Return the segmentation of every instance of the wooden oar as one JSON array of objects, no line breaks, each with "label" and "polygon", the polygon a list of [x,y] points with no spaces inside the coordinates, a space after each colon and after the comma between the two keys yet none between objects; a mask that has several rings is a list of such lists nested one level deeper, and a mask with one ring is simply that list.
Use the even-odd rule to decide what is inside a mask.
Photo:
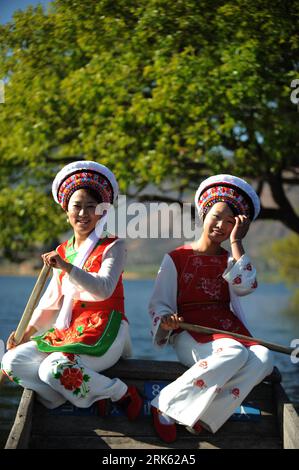
[{"label": "wooden oar", "polygon": [[185,330],[190,331],[207,334],[225,334],[237,339],[248,340],[253,341],[268,348],[269,349],[278,352],[286,354],[291,355],[294,350],[294,348],[287,347],[273,343],[257,338],[255,338],[235,333],[223,330],[205,327],[198,325],[191,324],[183,322],[180,322],[179,325],[180,328]]},{"label": "wooden oar", "polygon": [[[50,272],[51,268],[44,264],[42,269],[35,284],[24,311],[20,321],[17,327],[14,337],[16,344],[19,344],[22,340],[35,308],[40,298],[43,289]],[[0,384],[3,382],[6,376],[0,370]]]}]

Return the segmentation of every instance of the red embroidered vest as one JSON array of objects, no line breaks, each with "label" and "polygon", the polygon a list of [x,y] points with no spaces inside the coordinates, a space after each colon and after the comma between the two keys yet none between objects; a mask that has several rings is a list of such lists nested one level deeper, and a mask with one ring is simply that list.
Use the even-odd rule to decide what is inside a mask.
[{"label": "red embroidered vest", "polygon": [[[229,336],[230,331],[251,337],[250,333],[230,309],[230,300],[229,287],[227,282],[222,276],[227,266],[228,252],[223,249],[223,253],[217,256],[207,255],[202,255],[193,250],[189,244],[178,248],[170,253],[169,253],[176,267],[178,277],[177,280],[177,306],[179,315],[183,317],[185,322],[226,331],[227,329],[227,333],[212,335],[190,332],[193,338],[202,343]],[[244,340],[237,340],[246,346],[257,343]]]}]

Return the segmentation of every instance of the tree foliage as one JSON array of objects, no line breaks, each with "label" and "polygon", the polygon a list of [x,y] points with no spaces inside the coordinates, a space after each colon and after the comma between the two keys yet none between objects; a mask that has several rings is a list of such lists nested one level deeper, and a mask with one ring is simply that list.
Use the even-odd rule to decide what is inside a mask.
[{"label": "tree foliage", "polygon": [[280,240],[278,240],[272,243],[270,247],[269,254],[271,256],[273,265],[278,272],[280,278],[287,283],[290,287],[294,289],[292,300],[292,303],[298,313],[299,299],[299,260],[298,256],[299,244],[299,236],[296,234],[292,234]]},{"label": "tree foliage", "polygon": [[[266,182],[270,185],[277,209],[263,208],[262,217],[279,219],[299,233],[299,220],[285,193],[284,183],[299,184],[298,139],[298,117],[296,106],[290,101],[291,81],[298,77],[299,37],[298,31],[299,1],[271,0],[175,0],[103,0],[95,1],[55,0],[46,13],[39,7],[16,13],[12,21],[0,28],[0,75],[5,81],[5,104],[0,105],[0,195],[1,205],[0,224],[6,228],[0,234],[0,246],[7,248],[17,236],[20,247],[28,239],[45,241],[65,228],[53,203],[43,198],[51,193],[49,184],[55,173],[62,165],[76,159],[93,159],[108,165],[116,174],[123,192],[133,184],[139,193],[149,182],[161,186],[166,179],[182,192],[197,187],[202,177],[219,172],[229,172],[258,180],[260,192]],[[33,221],[18,228],[16,218],[20,217],[19,204]],[[32,206],[45,204],[47,214],[39,207]]]}]

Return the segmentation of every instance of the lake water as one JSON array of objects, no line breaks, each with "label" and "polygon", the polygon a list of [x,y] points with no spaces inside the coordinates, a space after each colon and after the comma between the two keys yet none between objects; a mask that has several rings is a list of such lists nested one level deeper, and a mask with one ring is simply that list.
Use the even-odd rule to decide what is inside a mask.
[{"label": "lake water", "polygon": [[[299,347],[299,316],[295,317],[287,314],[287,307],[291,292],[282,284],[260,284],[258,289],[255,293],[241,299],[244,308],[246,312],[251,331],[254,336],[276,343],[289,346],[291,341],[297,338]],[[153,287],[153,280],[124,280],[126,303],[126,311],[131,327],[131,333],[134,350],[134,358],[162,360],[176,360],[176,357],[170,346],[159,352],[153,348],[149,332],[150,328],[149,317],[147,311],[147,306]],[[1,297],[0,310],[0,338],[6,341],[9,334],[16,326],[20,318],[35,282],[35,278],[29,277],[15,277],[0,277],[0,293]],[[8,432],[13,421],[21,392],[21,388],[7,380],[0,390],[0,449],[4,445]],[[274,352],[275,364],[281,371],[284,387],[292,401],[299,405],[299,364],[293,364],[289,356]]]}]

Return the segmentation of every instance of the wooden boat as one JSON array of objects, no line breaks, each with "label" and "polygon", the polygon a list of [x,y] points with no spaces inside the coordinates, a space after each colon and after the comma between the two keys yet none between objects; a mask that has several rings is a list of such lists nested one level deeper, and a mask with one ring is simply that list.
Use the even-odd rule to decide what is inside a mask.
[{"label": "wooden boat", "polygon": [[[178,426],[178,440],[171,444],[164,443],[156,436],[149,413],[149,401],[145,400],[144,414],[132,424],[113,407],[111,414],[103,418],[99,416],[96,404],[87,409],[77,408],[68,403],[54,410],[48,410],[36,401],[34,392],[25,388],[22,396],[15,420],[6,444],[6,449],[30,448],[35,449],[154,449],[211,449],[220,448],[233,449],[240,448],[244,449],[259,448],[271,449],[282,448],[299,448],[299,417],[293,405],[289,400],[281,384],[280,372],[275,368],[273,373],[251,391],[237,414],[228,420],[216,434],[205,431],[197,435],[190,434],[183,426]],[[135,383],[142,393],[149,398],[170,381],[174,380],[186,370],[183,366],[176,362],[141,360],[120,360],[117,365],[105,372],[106,376],[122,378],[127,383]]]}]

